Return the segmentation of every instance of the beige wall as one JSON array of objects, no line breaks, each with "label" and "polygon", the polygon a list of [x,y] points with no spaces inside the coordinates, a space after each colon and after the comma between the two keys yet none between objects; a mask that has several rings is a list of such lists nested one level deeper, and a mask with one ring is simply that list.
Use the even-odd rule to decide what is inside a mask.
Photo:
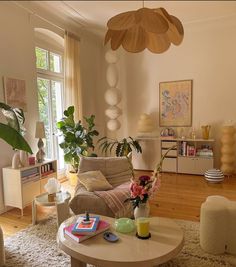
[{"label": "beige wall", "polygon": [[[3,85],[1,81],[2,76],[9,76],[15,78],[24,79],[26,82],[28,112],[25,113],[26,117],[26,122],[25,124],[27,131],[26,137],[32,147],[33,152],[37,152],[37,141],[34,137],[35,126],[35,122],[38,118],[37,98],[36,75],[34,49],[35,44],[34,27],[39,27],[51,29],[60,34],[55,28],[29,14],[24,10],[17,6],[12,2],[2,2],[0,5],[0,33],[1,37],[0,46],[0,101],[4,101],[3,94]],[[96,114],[96,120],[99,130],[103,132],[104,116],[101,110],[97,110],[100,102],[103,101],[103,94],[99,94],[99,91],[103,90],[100,85],[101,79],[99,70],[101,69],[101,54],[102,42],[98,39],[88,34],[84,34],[81,38],[81,62],[82,84],[84,92],[83,97],[83,102],[88,103],[84,105],[84,111],[85,115]],[[11,164],[11,160],[13,153],[11,147],[0,140],[0,212],[4,209],[2,193],[2,167],[6,166]],[[3,120],[1,114],[0,119]]]},{"label": "beige wall", "polygon": [[[187,79],[193,79],[193,124],[200,138],[200,126],[207,124],[212,125],[211,137],[216,139],[216,149],[217,155],[216,166],[219,166],[219,153],[220,145],[219,141],[221,125],[226,121],[232,119],[235,123],[236,107],[235,103],[236,95],[236,79],[235,70],[236,54],[235,50],[236,44],[236,17],[230,17],[232,18],[201,22],[193,24],[184,25],[185,31],[185,35],[183,43],[179,47],[173,46],[165,53],[158,55],[145,51],[141,53],[135,54],[128,53],[123,51],[121,61],[123,65],[122,72],[120,76],[123,92],[126,96],[123,102],[124,107],[123,109],[124,115],[122,116],[123,124],[123,131],[119,132],[119,136],[126,136],[130,135],[135,136],[137,133],[137,124],[140,114],[145,113],[152,114],[159,131],[159,82],[180,80]],[[185,130],[189,132],[190,128]]]}]

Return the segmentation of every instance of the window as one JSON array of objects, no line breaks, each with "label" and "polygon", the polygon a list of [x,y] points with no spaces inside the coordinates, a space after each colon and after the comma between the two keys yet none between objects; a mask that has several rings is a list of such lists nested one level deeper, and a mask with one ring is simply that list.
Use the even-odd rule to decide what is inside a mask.
[{"label": "window", "polygon": [[40,119],[45,124],[46,138],[45,152],[47,158],[58,159],[59,169],[64,169],[64,165],[63,152],[58,145],[61,141],[59,136],[57,136],[56,122],[62,118],[63,112],[62,108],[63,86],[64,78],[63,74],[62,61],[63,59],[62,54],[46,49],[39,47],[35,47],[36,58],[37,76],[38,98],[39,113]]}]

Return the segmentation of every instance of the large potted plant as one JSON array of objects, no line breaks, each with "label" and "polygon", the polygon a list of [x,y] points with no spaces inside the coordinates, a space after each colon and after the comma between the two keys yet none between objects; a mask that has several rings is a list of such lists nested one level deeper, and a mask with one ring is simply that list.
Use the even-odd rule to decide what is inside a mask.
[{"label": "large potted plant", "polygon": [[[4,103],[0,102],[0,109],[6,120],[6,123],[0,122],[0,138],[10,145],[14,150],[19,150],[27,152],[31,154],[33,153],[29,145],[23,136],[25,132],[25,128],[23,126],[25,119],[23,110],[18,108],[13,108],[10,106]],[[18,167],[17,164],[13,164],[14,166],[12,167]]]},{"label": "large potted plant", "polygon": [[93,137],[99,134],[94,128],[95,126],[94,121],[95,117],[93,114],[89,117],[84,117],[85,121],[87,125],[83,126],[81,121],[75,122],[74,117],[74,106],[69,106],[64,112],[64,116],[61,121],[57,122],[57,127],[61,132],[63,137],[63,141],[58,145],[63,149],[64,155],[64,159],[66,163],[70,164],[71,168],[69,172],[69,179],[71,184],[74,186],[77,180],[77,175],[80,159],[79,155],[90,156],[97,156],[93,152],[94,150]]},{"label": "large potted plant", "polygon": [[119,140],[109,138],[105,136],[98,140],[99,146],[103,153],[107,153],[107,152],[111,153],[113,149],[114,150],[117,157],[123,156],[127,156],[133,149],[138,153],[142,153],[142,149],[138,141],[133,138],[129,136],[128,138],[124,138],[119,141]]}]

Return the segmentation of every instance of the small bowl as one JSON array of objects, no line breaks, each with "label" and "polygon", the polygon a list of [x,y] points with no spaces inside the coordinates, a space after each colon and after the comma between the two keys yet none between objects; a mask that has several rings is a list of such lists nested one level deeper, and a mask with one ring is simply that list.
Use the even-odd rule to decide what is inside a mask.
[{"label": "small bowl", "polygon": [[116,219],[114,223],[114,227],[117,232],[124,233],[128,233],[134,231],[135,227],[134,221],[128,218],[118,218],[120,219]]}]

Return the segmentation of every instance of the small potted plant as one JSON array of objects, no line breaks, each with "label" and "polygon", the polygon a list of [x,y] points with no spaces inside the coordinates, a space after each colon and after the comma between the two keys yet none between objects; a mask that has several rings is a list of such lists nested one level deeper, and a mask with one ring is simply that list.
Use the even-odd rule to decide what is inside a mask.
[{"label": "small potted plant", "polygon": [[75,122],[74,117],[74,106],[69,106],[64,112],[64,116],[61,121],[57,122],[57,127],[60,131],[65,140],[58,145],[63,149],[65,162],[70,164],[71,169],[69,173],[69,178],[71,185],[75,185],[77,179],[77,175],[80,159],[79,155],[88,156],[97,156],[93,152],[94,148],[93,139],[94,136],[98,136],[99,132],[94,129],[95,126],[94,121],[95,117],[93,114],[89,117],[84,117],[86,123],[86,127],[82,125],[82,121]]}]

